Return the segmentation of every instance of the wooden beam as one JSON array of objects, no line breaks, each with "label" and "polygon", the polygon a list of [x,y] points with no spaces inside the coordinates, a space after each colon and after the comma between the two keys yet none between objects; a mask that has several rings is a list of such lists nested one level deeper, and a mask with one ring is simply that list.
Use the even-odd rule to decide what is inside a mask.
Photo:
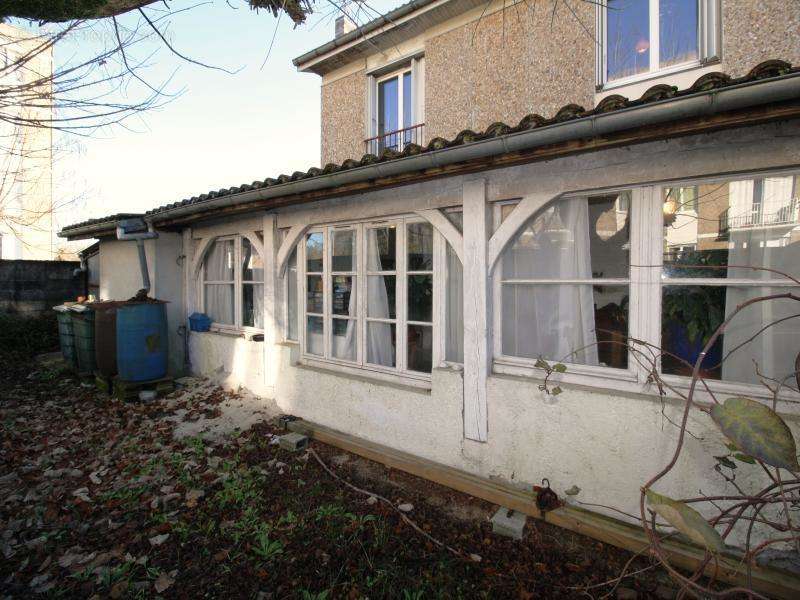
[{"label": "wooden beam", "polygon": [[[526,515],[635,553],[641,552],[648,547],[648,540],[639,526],[577,507],[564,507],[541,514],[535,503],[535,493],[523,490],[426,459],[303,420],[289,422],[289,429],[349,452],[501,506],[522,512]],[[755,590],[770,597],[792,600],[800,597],[800,579],[786,572],[773,568],[754,566],[752,570],[752,585]],[[678,540],[669,540],[660,542],[673,566],[690,571],[696,570],[703,561],[705,554],[699,547]],[[748,579],[740,557],[724,555],[716,566],[713,562],[706,567],[706,574],[731,585],[745,585]]]},{"label": "wooden beam", "polygon": [[432,224],[444,237],[451,246],[463,265],[463,240],[462,235],[448,218],[444,214],[440,209],[426,209],[424,210],[417,210],[416,214],[422,217]]}]

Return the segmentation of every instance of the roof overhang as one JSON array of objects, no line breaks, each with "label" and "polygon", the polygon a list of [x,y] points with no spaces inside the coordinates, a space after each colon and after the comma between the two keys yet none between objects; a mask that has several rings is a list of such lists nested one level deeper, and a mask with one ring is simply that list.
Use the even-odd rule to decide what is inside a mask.
[{"label": "roof overhang", "polygon": [[[146,212],[145,219],[160,228],[178,228],[195,221],[258,210],[266,210],[438,178],[499,168],[584,152],[800,117],[800,70],[780,76],[753,80],[654,101],[639,101],[633,106],[604,111],[602,105],[584,116],[576,116],[560,121],[558,116],[549,123],[524,129],[522,123],[512,133],[503,133],[503,127],[490,127],[485,133],[463,132],[451,142],[440,140],[444,147],[437,148],[433,140],[428,147],[408,156],[381,158],[367,155],[360,161],[347,161],[329,173],[318,169],[208,194]],[[65,228],[58,234],[71,240],[112,235],[119,216],[115,215]]]},{"label": "roof overhang", "polygon": [[294,59],[293,63],[300,72],[310,72],[323,75],[358,60],[364,59],[369,55],[388,50],[409,39],[414,37],[435,26],[479,6],[485,6],[487,0],[413,0],[389,12]]}]

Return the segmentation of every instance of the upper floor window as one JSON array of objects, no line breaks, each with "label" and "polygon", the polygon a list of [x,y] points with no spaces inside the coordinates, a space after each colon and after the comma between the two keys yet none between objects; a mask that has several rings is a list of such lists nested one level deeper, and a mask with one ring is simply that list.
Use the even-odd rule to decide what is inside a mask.
[{"label": "upper floor window", "polygon": [[205,256],[202,271],[202,309],[216,325],[225,328],[263,328],[263,282],[264,272],[262,259],[248,238],[241,236],[220,237],[213,242]]},{"label": "upper floor window", "polygon": [[599,28],[604,49],[598,61],[598,84],[633,82],[655,74],[698,65],[714,56],[717,51],[717,0],[607,0],[598,6]]},{"label": "upper floor window", "polygon": [[367,153],[378,155],[386,148],[399,152],[409,143],[422,144],[424,123],[422,117],[423,108],[422,99],[422,58],[418,58],[391,72],[369,77],[369,111],[371,116],[370,125],[365,143]]}]

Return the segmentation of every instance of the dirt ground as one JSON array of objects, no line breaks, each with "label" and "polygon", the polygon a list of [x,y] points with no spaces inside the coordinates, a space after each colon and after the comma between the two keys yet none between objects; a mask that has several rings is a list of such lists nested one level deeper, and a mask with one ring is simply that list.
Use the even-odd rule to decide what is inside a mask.
[{"label": "dirt ground", "polygon": [[19,364],[0,380],[0,598],[318,598],[672,598],[675,594],[664,574],[639,557],[628,570],[639,574],[616,581],[631,555],[602,543],[529,519],[523,541],[493,535],[488,519],[498,507],[313,441],[313,451],[339,478],[387,498],[428,535],[459,553],[453,553],[412,528],[392,506],[352,490],[326,472],[310,452],[291,453],[280,449],[268,409],[256,418],[239,415],[224,422],[226,406],[236,411],[253,401],[199,379],[166,398],[144,404],[120,402],[59,371],[56,364]]}]

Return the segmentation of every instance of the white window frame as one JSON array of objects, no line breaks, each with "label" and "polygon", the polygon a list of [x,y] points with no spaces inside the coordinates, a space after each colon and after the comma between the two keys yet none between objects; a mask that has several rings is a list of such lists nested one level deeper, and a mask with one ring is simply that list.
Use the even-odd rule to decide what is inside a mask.
[{"label": "white window frame", "polygon": [[[198,276],[198,304],[201,312],[205,313],[205,285],[234,285],[234,324],[212,322],[211,331],[226,333],[244,334],[249,337],[264,332],[263,328],[242,325],[243,314],[244,284],[262,285],[263,290],[264,281],[243,280],[242,275],[242,240],[246,237],[240,234],[229,234],[216,237],[210,242],[203,258],[203,262],[200,266]],[[230,281],[205,281],[205,261],[217,242],[234,241],[234,279]],[[252,250],[258,253],[258,249],[251,243]]]},{"label": "white window frame", "polygon": [[[765,279],[693,278],[674,278],[662,277],[663,261],[663,187],[687,187],[766,177],[800,175],[800,167],[795,168],[664,181],[645,186],[631,186],[601,189],[562,195],[560,199],[601,195],[627,190],[631,191],[630,244],[630,291],[628,337],[661,347],[661,302],[663,287],[672,285],[765,287]],[[634,393],[655,392],[655,388],[643,389],[651,374],[629,354],[628,368],[623,370],[609,367],[566,363],[568,372],[552,376],[553,385],[560,382]],[[545,371],[535,366],[536,360],[504,356],[502,352],[501,258],[497,263],[492,274],[493,306],[493,371],[497,373],[541,379]],[[708,388],[722,399],[731,395],[743,395],[756,398],[771,399],[765,387],[755,384],[705,379]],[[661,379],[667,384],[684,393],[689,389],[690,377],[659,372]],[[769,280],[767,288],[797,288],[790,280],[777,278]],[[496,229],[502,205],[519,203],[515,200],[496,201],[493,208]],[[698,386],[695,393],[698,401],[711,400],[710,394]],[[800,395],[786,390],[781,397],[800,401]],[[552,364],[557,357],[544,357]]]},{"label": "white window frame", "polygon": [[[298,327],[301,363],[312,366],[335,367],[337,371],[370,376],[379,379],[430,389],[431,374],[407,369],[407,326],[418,324],[432,327],[432,370],[441,363],[442,317],[442,286],[440,282],[444,272],[443,258],[444,238],[427,220],[410,214],[384,218],[319,225],[308,229],[297,243],[298,261]],[[332,357],[332,299],[330,286],[333,276],[342,273],[332,271],[332,254],[331,231],[349,229],[356,231],[356,258],[355,271],[346,273],[355,277],[357,345],[355,362]],[[308,236],[316,233],[323,234],[323,292],[324,352],[322,356],[308,353],[306,341],[307,317],[319,314],[307,312],[307,282],[306,241]],[[366,351],[366,325],[369,321],[394,323],[396,332],[395,367],[388,367],[367,362]],[[396,229],[396,256],[395,271],[375,271],[367,269],[367,230],[394,225]],[[367,277],[371,274],[395,275],[395,292],[396,312],[395,319],[367,318]],[[433,271],[407,271],[406,227],[416,223],[429,224],[433,232]],[[429,274],[433,276],[433,301],[431,323],[408,320],[407,291],[408,275]]]},{"label": "white window frame", "polygon": [[654,78],[703,67],[719,60],[721,48],[721,15],[720,0],[698,0],[698,59],[662,68],[660,66],[660,53],[659,0],[649,0],[649,34],[650,38],[649,67],[647,71],[627,77],[611,80],[607,79],[607,0],[602,0],[596,4],[596,29],[598,41],[596,55],[596,85],[598,90],[607,90]]}]

